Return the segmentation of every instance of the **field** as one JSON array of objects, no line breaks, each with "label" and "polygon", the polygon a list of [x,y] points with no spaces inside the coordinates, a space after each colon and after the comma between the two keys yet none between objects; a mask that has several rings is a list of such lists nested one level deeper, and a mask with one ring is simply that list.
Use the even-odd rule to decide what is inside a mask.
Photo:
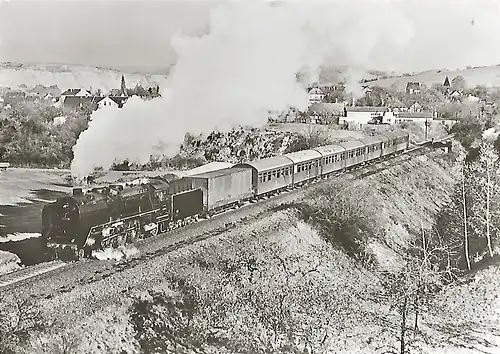
[{"label": "field", "polygon": [[408,82],[419,82],[430,87],[433,84],[442,84],[448,75],[450,82],[455,76],[460,75],[464,77],[467,86],[472,87],[478,85],[483,85],[492,87],[496,86],[500,86],[500,66],[487,66],[461,70],[431,70],[410,76],[401,76],[377,80],[366,83],[371,86],[377,86],[387,88],[394,84],[396,85],[398,90],[402,90],[404,91]]}]

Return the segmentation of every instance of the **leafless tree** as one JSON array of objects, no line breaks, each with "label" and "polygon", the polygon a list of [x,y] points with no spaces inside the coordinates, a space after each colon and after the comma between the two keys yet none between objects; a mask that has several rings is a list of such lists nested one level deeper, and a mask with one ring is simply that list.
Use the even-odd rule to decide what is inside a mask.
[{"label": "leafless tree", "polygon": [[475,227],[478,232],[483,231],[487,244],[487,253],[493,258],[493,233],[497,231],[498,219],[500,215],[497,211],[499,206],[500,191],[500,187],[498,183],[499,165],[499,160],[492,143],[484,142],[480,146],[480,154],[479,158],[471,167],[471,186],[474,193],[473,209],[475,216]]},{"label": "leafless tree", "polygon": [[[445,259],[451,258],[454,251],[452,246],[446,244],[437,233],[426,231],[422,228],[421,238],[413,243],[406,258],[404,267],[396,274],[388,275],[388,295],[391,305],[391,310],[396,310],[399,315],[398,327],[396,338],[399,343],[398,354],[404,354],[409,353],[412,347],[416,346],[419,341],[428,341],[427,336],[419,330],[420,316],[427,311],[428,303],[432,296],[445,284],[455,281],[458,269]],[[411,316],[413,316],[413,326],[409,325]]]},{"label": "leafless tree", "polygon": [[26,299],[3,296],[0,299],[0,352],[5,354],[16,353],[19,347],[25,344],[33,333],[45,329],[49,326],[45,321],[39,309],[28,300]]}]

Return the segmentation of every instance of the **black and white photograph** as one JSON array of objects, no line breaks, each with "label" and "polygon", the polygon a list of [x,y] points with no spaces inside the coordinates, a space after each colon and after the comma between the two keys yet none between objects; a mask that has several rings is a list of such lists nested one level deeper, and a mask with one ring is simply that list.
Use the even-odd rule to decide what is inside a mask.
[{"label": "black and white photograph", "polygon": [[0,0],[0,354],[500,354],[500,0]]}]

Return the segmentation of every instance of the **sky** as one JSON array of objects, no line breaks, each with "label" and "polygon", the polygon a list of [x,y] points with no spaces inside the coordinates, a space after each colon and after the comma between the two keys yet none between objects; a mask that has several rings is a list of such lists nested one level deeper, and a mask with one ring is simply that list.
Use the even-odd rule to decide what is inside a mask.
[{"label": "sky", "polygon": [[[176,54],[170,42],[177,30],[188,35],[200,35],[207,32],[211,9],[217,5],[214,1],[202,0],[167,1],[163,0],[109,0],[105,1],[85,0],[14,0],[4,1],[0,5],[0,60],[19,62],[63,63],[146,69],[168,67],[176,61]],[[398,71],[416,71],[440,68],[453,69],[470,65],[487,65],[500,63],[500,11],[499,0],[358,0],[362,12],[363,3],[382,1],[399,10],[400,14],[410,26],[403,31],[411,31],[412,36],[406,36],[404,45],[388,50],[383,37],[378,38],[376,43],[369,43],[372,47],[368,53],[371,69],[392,69]],[[334,12],[339,0],[294,0],[294,2],[310,3],[312,9],[316,3],[331,6],[331,22],[343,20],[344,12],[337,17]],[[360,25],[355,34],[351,31],[353,45],[367,45],[358,39],[371,31],[369,20]],[[397,19],[387,18],[387,27],[392,25],[394,33],[402,30]],[[373,18],[384,17],[384,13],[372,12]],[[259,26],[258,14],[255,19],[255,25]],[[332,53],[335,61],[342,61]],[[315,21],[313,13],[310,21]]]}]

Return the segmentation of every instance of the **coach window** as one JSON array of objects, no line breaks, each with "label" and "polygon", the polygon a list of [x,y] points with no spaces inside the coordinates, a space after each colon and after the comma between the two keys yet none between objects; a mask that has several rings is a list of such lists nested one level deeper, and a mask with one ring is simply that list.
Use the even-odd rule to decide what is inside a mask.
[{"label": "coach window", "polygon": [[277,173],[276,177],[278,178],[282,177],[281,176],[282,171],[280,170],[278,170]]}]

